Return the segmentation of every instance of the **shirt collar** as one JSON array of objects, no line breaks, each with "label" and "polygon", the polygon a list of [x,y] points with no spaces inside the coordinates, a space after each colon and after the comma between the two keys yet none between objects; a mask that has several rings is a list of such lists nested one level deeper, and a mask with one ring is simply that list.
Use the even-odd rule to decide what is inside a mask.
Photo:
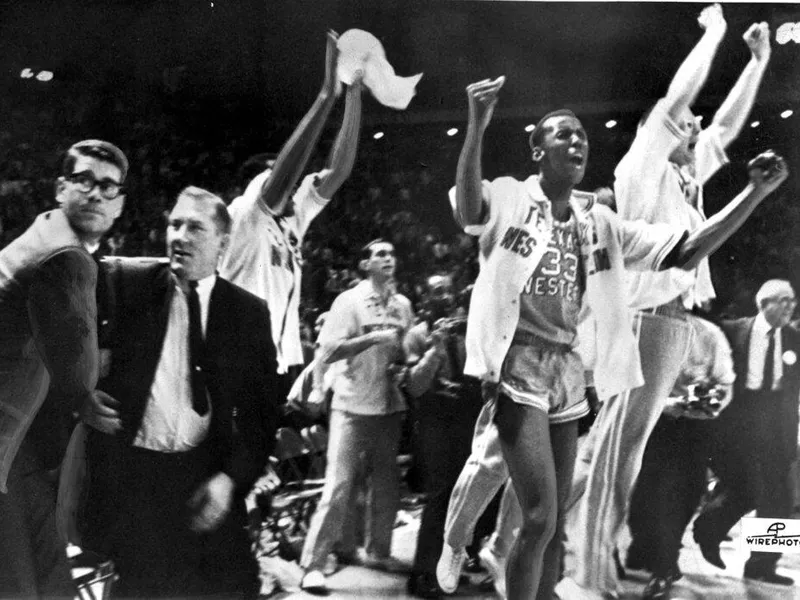
[{"label": "shirt collar", "polygon": [[95,243],[92,243],[84,242],[83,245],[86,250],[90,254],[94,255],[96,251],[100,248],[101,243],[99,241]]},{"label": "shirt collar", "polygon": [[[752,331],[754,334],[765,338],[767,334],[772,327],[767,321],[763,314],[764,313],[759,312],[755,318]],[[776,333],[780,332],[781,328],[776,328]]]}]

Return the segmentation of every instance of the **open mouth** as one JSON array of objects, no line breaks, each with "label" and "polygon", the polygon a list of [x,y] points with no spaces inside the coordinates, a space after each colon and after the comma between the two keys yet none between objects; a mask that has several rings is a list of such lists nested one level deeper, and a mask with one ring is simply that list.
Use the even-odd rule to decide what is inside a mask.
[{"label": "open mouth", "polygon": [[568,160],[572,164],[576,166],[583,166],[584,162],[584,158],[583,155],[571,155]]}]

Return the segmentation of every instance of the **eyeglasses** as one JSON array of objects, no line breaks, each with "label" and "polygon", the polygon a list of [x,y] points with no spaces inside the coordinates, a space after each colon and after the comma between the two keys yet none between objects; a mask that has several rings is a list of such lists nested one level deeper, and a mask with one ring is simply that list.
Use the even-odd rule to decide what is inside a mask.
[{"label": "eyeglasses", "polygon": [[119,183],[110,179],[97,180],[92,173],[88,171],[74,173],[65,178],[73,183],[80,192],[89,194],[96,186],[98,188],[102,197],[107,200],[112,200],[116,198],[124,192],[124,187]]},{"label": "eyeglasses", "polygon": [[784,306],[789,306],[793,305],[797,303],[797,299],[794,297],[781,297],[779,298],[771,298],[770,300],[773,302],[778,303]]}]

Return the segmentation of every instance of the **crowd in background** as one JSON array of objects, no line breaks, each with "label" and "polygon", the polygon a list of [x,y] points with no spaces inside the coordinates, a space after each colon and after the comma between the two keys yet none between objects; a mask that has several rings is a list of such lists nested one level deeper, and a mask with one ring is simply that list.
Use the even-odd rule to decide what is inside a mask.
[{"label": "crowd in background", "polygon": [[[200,99],[175,98],[159,93],[138,95],[135,100],[104,98],[86,91],[71,93],[67,87],[54,94],[12,89],[0,98],[0,248],[25,231],[37,214],[52,207],[54,178],[59,155],[81,132],[92,131],[118,143],[131,156],[131,173],[125,188],[129,202],[108,239],[107,253],[125,256],[164,256],[165,216],[177,192],[188,183],[214,190],[228,203],[240,194],[247,182],[240,179],[239,166],[253,153],[277,149],[291,126],[273,122],[253,107],[234,100],[212,109]],[[452,182],[458,145],[441,136],[440,126],[400,125],[390,150],[363,134],[354,173],[338,193],[332,208],[314,221],[304,241],[303,319],[310,325],[338,294],[360,279],[352,250],[377,236],[389,239],[397,248],[399,290],[416,303],[425,275],[443,271],[453,273],[456,290],[464,290],[477,276],[477,250],[474,240],[457,229],[450,213],[446,194]],[[727,317],[753,314],[754,282],[770,277],[787,277],[796,284],[800,251],[791,233],[800,225],[800,205],[788,200],[794,191],[789,185],[764,204],[711,261],[718,298],[713,310]],[[610,184],[614,165],[630,142],[629,132],[607,132],[594,136],[593,166],[584,188]],[[707,202],[709,212],[716,211],[715,188],[723,199],[740,183],[731,179],[710,182]],[[746,140],[730,150],[733,162],[751,154],[755,140]],[[309,167],[319,169],[332,142],[323,138],[320,150]],[[244,111],[253,112],[257,126],[247,128],[237,116]],[[525,173],[524,156],[517,169]],[[792,132],[777,131],[779,138]],[[487,172],[493,166],[488,156]]]}]

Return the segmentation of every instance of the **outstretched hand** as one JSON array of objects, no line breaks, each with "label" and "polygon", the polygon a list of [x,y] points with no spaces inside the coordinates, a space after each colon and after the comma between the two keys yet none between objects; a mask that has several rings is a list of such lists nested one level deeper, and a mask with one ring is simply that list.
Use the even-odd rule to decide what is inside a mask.
[{"label": "outstretched hand", "polygon": [[727,26],[721,5],[718,3],[708,6],[703,9],[698,17],[698,22],[701,28],[710,32],[716,32],[721,35],[725,33]]},{"label": "outstretched hand", "polygon": [[470,124],[478,127],[481,132],[485,130],[492,118],[493,112],[498,100],[498,94],[505,82],[505,76],[501,76],[494,80],[487,79],[468,85],[466,89],[469,103],[469,116]]},{"label": "outstretched hand", "polygon": [[769,58],[771,51],[769,25],[765,22],[752,24],[742,37],[749,48],[753,56],[756,60],[763,61]]},{"label": "outstretched hand", "polygon": [[776,190],[787,178],[789,173],[784,159],[773,151],[769,150],[760,154],[748,163],[747,169],[751,184],[765,195],[769,194]]},{"label": "outstretched hand", "polygon": [[338,42],[338,34],[332,30],[328,30],[326,37],[325,77],[322,89],[322,93],[328,95],[328,97],[333,98],[335,94],[338,80],[337,69],[339,52],[337,44]]}]

